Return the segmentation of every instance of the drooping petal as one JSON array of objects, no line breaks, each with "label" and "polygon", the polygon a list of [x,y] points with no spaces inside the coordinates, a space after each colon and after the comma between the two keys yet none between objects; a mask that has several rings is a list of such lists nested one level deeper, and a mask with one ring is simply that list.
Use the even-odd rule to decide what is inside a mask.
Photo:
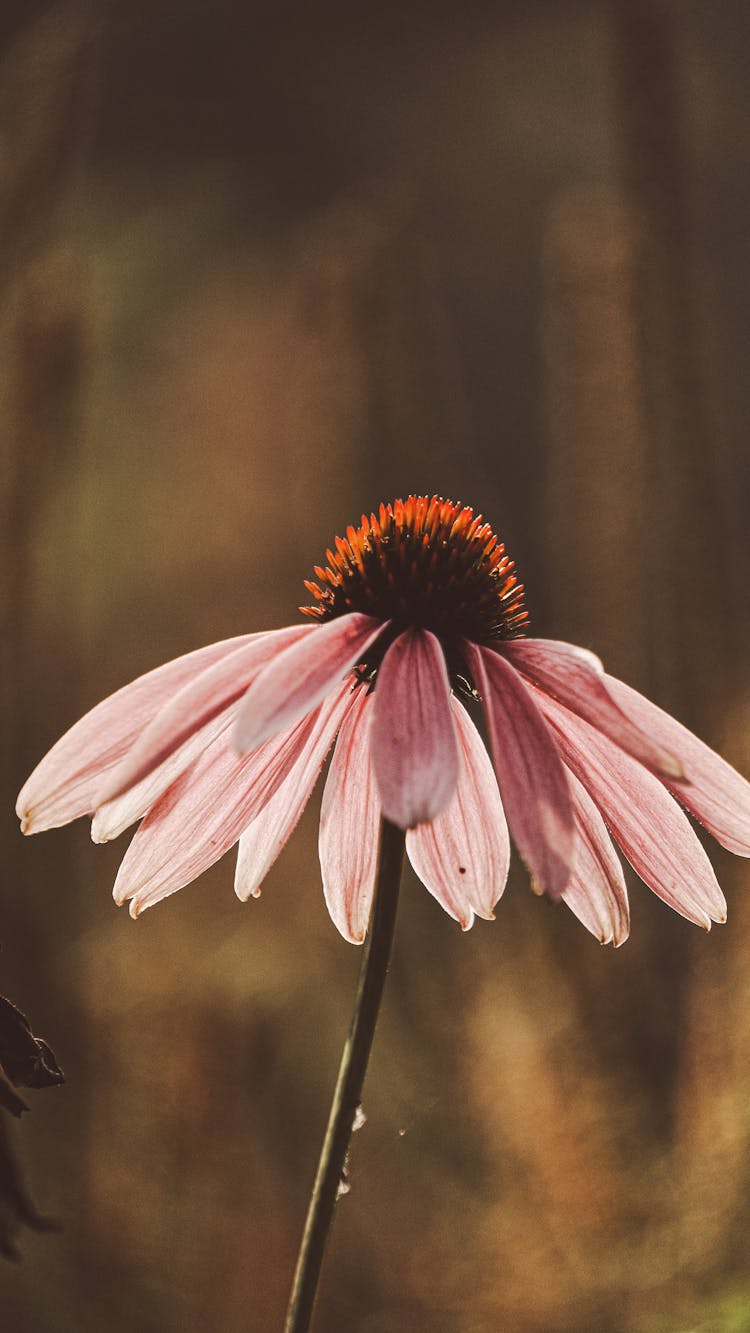
[{"label": "drooping petal", "polygon": [[232,725],[235,709],[231,706],[212,719],[185,741],[145,777],[118,796],[97,807],[92,821],[91,836],[93,843],[103,843],[113,840],[131,825],[141,819],[188,767],[194,763],[208,746],[214,742]]},{"label": "drooping petal", "polygon": [[[235,892],[242,901],[259,896],[262,882],[294,830],[310,797],[331,744],[332,738],[330,728],[319,728],[316,736],[304,749],[277,791],[241,835],[235,877]],[[348,691],[344,696],[344,707],[349,710],[335,715],[343,718],[344,726],[354,706],[355,696]]]},{"label": "drooping petal", "polygon": [[380,805],[370,751],[370,731],[374,700],[362,688],[340,730],[327,777],[322,801],[319,836],[319,852],[325,900],[332,920],[345,939],[357,944],[362,943],[367,930],[377,869]]},{"label": "drooping petal", "polygon": [[567,776],[553,738],[529,688],[511,664],[492,650],[469,644],[468,650],[475,681],[482,697],[487,718],[496,775],[512,836],[531,874],[534,887],[558,899],[568,883],[575,861],[575,821]]},{"label": "drooping petal", "polygon": [[506,642],[499,651],[525,676],[593,725],[635,758],[661,776],[684,779],[684,771],[679,757],[658,741],[647,729],[641,728],[619,707],[610,690],[600,660],[586,650],[564,642],[540,639],[519,639]]},{"label": "drooping petal", "polygon": [[238,712],[234,741],[239,753],[246,753],[270,737],[291,726],[319,703],[348,672],[383,630],[386,623],[358,612],[351,612],[317,627],[301,641],[288,648],[259,674],[242,701]]},{"label": "drooping petal", "polygon": [[437,637],[424,629],[409,629],[397,637],[385,654],[377,676],[371,732],[372,755],[384,816],[401,828],[409,828],[434,818],[447,807],[455,791],[459,769],[459,752],[450,703],[450,685],[443,652]]},{"label": "drooping petal", "polygon": [[462,760],[456,790],[448,807],[431,822],[421,824],[406,833],[406,850],[415,872],[444,909],[466,929],[470,928],[475,913],[486,919],[494,919],[493,909],[504,891],[509,869],[510,845],[506,819],[490,758],[477,730],[463,705],[453,698],[451,702],[459,740]]},{"label": "drooping petal", "polygon": [[664,781],[675,796],[721,845],[737,855],[750,856],[750,783],[732,766],[673,717],[620,680],[606,676],[608,687],[621,708],[629,714],[641,729],[648,729],[656,741],[678,754],[684,767],[686,782]]},{"label": "drooping petal", "polygon": [[619,845],[640,878],[678,913],[709,930],[711,921],[723,922],[726,917],[726,904],[706,854],[682,810],[656,777],[587,723],[549,697],[538,694],[540,705],[552,727],[567,764],[590,794]]},{"label": "drooping petal", "polygon": [[572,773],[567,772],[575,811],[578,837],[575,867],[571,878],[562,895],[563,900],[588,930],[603,944],[613,943],[616,948],[625,942],[629,933],[629,905],[622,867],[603,820],[590,796]]},{"label": "drooping petal", "polygon": [[212,644],[177,658],[139,677],[97,705],[64,734],[35,768],[20,792],[16,807],[24,834],[59,826],[94,810],[97,792],[106,774],[118,764],[139,735],[165,703],[196,675],[244,645],[266,637],[264,633],[240,636]]},{"label": "drooping petal", "polygon": [[265,665],[275,660],[284,649],[315,632],[313,625],[294,625],[260,635],[214,663],[190,681],[160,709],[121,762],[108,777],[102,788],[97,794],[97,805],[110,801],[144,778],[187,740],[214,717],[240,698]]},{"label": "drooping petal", "polygon": [[324,732],[330,746],[348,702],[349,682],[345,682],[311,714],[291,728],[244,757],[237,756],[225,735],[219,738],[163,795],[138,828],[118,872],[113,894],[119,904],[130,898],[132,916],[189,883],[227,852],[273,796],[296,763],[302,760],[308,747],[317,747]]}]

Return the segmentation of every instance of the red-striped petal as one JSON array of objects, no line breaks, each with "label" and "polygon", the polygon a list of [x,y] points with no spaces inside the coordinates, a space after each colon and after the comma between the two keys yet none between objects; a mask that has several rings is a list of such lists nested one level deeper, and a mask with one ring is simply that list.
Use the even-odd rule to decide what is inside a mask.
[{"label": "red-striped petal", "polygon": [[193,881],[235,844],[245,829],[272,798],[293,768],[304,759],[307,751],[321,743],[321,732],[330,746],[350,698],[348,681],[295,727],[271,739],[248,756],[238,757],[224,737],[206,750],[196,763],[179,778],[152,808],[134,836],[118,872],[113,892],[117,903],[130,899],[132,916]]},{"label": "red-striped petal", "polygon": [[664,780],[672,793],[721,845],[737,855],[750,856],[750,783],[725,760],[679,722],[625,683],[608,676],[607,684],[620,707],[629,714],[641,729],[648,729],[658,743],[671,748],[682,760],[686,782]]},{"label": "red-striped petal", "polygon": [[362,688],[340,729],[327,778],[322,801],[319,836],[319,852],[325,899],[331,919],[345,939],[358,944],[364,940],[368,926],[377,866],[380,817],[380,804],[370,753],[370,729],[374,700]]},{"label": "red-striped petal", "polygon": [[558,899],[568,883],[575,861],[575,822],[567,776],[552,736],[529,689],[511,664],[492,650],[474,645],[468,645],[473,674],[482,697],[487,718],[495,770],[511,834],[531,874],[534,887]]},{"label": "red-striped petal", "polygon": [[384,629],[386,623],[354,611],[317,627],[301,641],[288,648],[261,672],[243,699],[238,712],[234,740],[239,753],[246,753],[270,737],[290,727],[320,702],[350,670]]},{"label": "red-striped petal", "polygon": [[489,756],[476,728],[463,705],[453,698],[451,703],[461,750],[461,763],[456,790],[448,807],[431,822],[421,824],[406,833],[406,850],[415,872],[444,909],[466,929],[471,926],[475,913],[486,919],[494,919],[493,909],[504,891],[509,869],[510,847],[508,831],[498,786]]},{"label": "red-striped petal", "polygon": [[576,859],[573,874],[562,896],[566,904],[590,932],[603,944],[613,943],[616,948],[625,942],[629,933],[629,906],[623,869],[603,820],[590,796],[572,773],[567,772],[575,811],[578,837]]},{"label": "red-striped petal", "polygon": [[725,921],[727,906],[705,852],[681,809],[655,776],[588,724],[548,697],[539,694],[539,702],[554,731],[567,764],[590,794],[619,845],[640,878],[678,913],[709,930],[712,921]]},{"label": "red-striped petal", "polygon": [[96,843],[105,843],[113,840],[134,823],[143,818],[186,769],[196,762],[209,745],[213,745],[232,725],[235,709],[231,706],[212,719],[137,783],[127,788],[122,794],[98,806],[92,819],[91,838]]},{"label": "red-striped petal", "polygon": [[241,636],[212,644],[177,658],[141,676],[101,702],[67,731],[38,764],[19,793],[16,809],[25,833],[33,833],[59,826],[94,810],[104,777],[118,764],[156,714],[185,684],[214,663],[230,655],[241,646],[266,638],[265,634]]},{"label": "red-striped petal", "polygon": [[586,650],[563,642],[539,639],[520,639],[507,642],[498,649],[520,672],[546,693],[550,694],[593,725],[627,752],[661,776],[684,779],[684,770],[679,758],[667,746],[660,744],[648,730],[640,728],[618,705],[610,690],[599,659]]},{"label": "red-striped petal", "polygon": [[180,690],[155,716],[97,794],[97,805],[110,801],[141,781],[199,730],[241,697],[263,668],[292,644],[315,632],[315,627],[310,625],[295,625],[260,635],[207,668]]},{"label": "red-striped petal", "polygon": [[[235,892],[242,901],[259,896],[262,882],[294,830],[310,797],[331,744],[331,733],[327,727],[318,730],[315,740],[306,747],[275,794],[240,836],[235,882]],[[344,706],[348,711],[344,716],[344,724],[354,705],[355,696],[350,693],[344,696]]]},{"label": "red-striped petal", "polygon": [[395,639],[384,656],[376,681],[372,727],[372,755],[384,816],[404,830],[435,818],[449,803],[455,791],[459,768],[458,748],[450,701],[450,685],[442,648],[436,636],[423,629],[409,629]]}]

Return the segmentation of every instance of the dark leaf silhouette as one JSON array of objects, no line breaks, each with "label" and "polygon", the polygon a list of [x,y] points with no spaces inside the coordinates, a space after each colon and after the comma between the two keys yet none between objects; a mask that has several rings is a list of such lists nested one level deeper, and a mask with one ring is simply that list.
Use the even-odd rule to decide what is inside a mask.
[{"label": "dark leaf silhouette", "polygon": [[[0,1065],[8,1079],[16,1086],[38,1088],[57,1085],[64,1081],[64,1076],[48,1044],[42,1039],[35,1036],[25,1015],[5,997],[0,996]],[[0,1100],[7,1104],[0,1089]],[[20,1109],[25,1109],[22,1102]]]}]

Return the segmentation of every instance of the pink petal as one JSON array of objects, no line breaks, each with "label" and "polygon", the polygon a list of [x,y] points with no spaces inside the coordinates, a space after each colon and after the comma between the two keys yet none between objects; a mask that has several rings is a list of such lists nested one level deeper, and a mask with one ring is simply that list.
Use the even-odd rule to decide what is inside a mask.
[{"label": "pink petal", "polygon": [[654,776],[594,728],[548,697],[539,694],[540,706],[551,724],[567,763],[592,797],[621,848],[640,878],[677,912],[709,930],[711,921],[725,921],[727,907],[708,858],[682,810]]},{"label": "pink petal", "polygon": [[469,644],[468,649],[475,680],[482,697],[487,718],[495,770],[511,833],[539,891],[559,899],[568,882],[575,862],[575,824],[570,792],[565,770],[549,730],[530,691],[513,667],[493,650]]},{"label": "pink petal", "polygon": [[588,651],[563,642],[549,640],[521,639],[504,643],[499,650],[524,676],[589,722],[641,762],[662,776],[684,779],[684,770],[677,756],[654,739],[650,729],[641,728],[619,707],[610,690],[599,659]]},{"label": "pink petal", "polygon": [[459,758],[455,726],[451,715],[449,679],[442,649],[435,635],[423,629],[409,629],[395,639],[384,656],[376,681],[372,727],[372,755],[384,816],[401,828],[408,828],[436,817],[450,802],[458,780]]},{"label": "pink petal", "polygon": [[64,824],[82,815],[92,812],[96,805],[95,795],[104,777],[120,760],[161,707],[195,675],[242,646],[265,636],[253,634],[236,637],[207,646],[182,656],[143,675],[100,703],[68,730],[39,763],[21,790],[16,807],[24,833],[33,833]]},{"label": "pink petal", "polygon": [[203,726],[242,695],[265,666],[292,644],[316,632],[314,625],[296,625],[259,635],[213,664],[189,682],[162,707],[97,794],[97,805],[110,801],[133,785],[138,783]]},{"label": "pink petal", "polygon": [[104,843],[113,840],[132,824],[141,819],[188,767],[194,764],[205,749],[230,728],[235,715],[235,708],[231,706],[212,719],[185,741],[159,765],[133,786],[128,787],[122,795],[100,805],[95,812],[91,828],[91,839],[96,843]]},{"label": "pink petal", "polygon": [[318,704],[351,669],[383,630],[385,623],[355,611],[316,627],[304,640],[290,647],[260,673],[243,700],[238,713],[235,737],[236,748],[243,754],[268,738],[289,727]]},{"label": "pink petal", "polygon": [[612,942],[617,947],[625,942],[629,933],[629,905],[622,867],[600,814],[585,789],[569,771],[568,777],[575,810],[578,836],[575,869],[562,896],[567,905],[590,932],[604,944]]},{"label": "pink petal", "polygon": [[[241,835],[235,878],[235,893],[243,901],[260,895],[260,887],[268,871],[282,850],[295,828],[310,797],[331,744],[332,736],[330,728],[318,728],[317,736],[304,750],[277,791]],[[355,696],[347,689],[343,701],[345,726],[354,706]],[[336,712],[337,719],[343,714]]]},{"label": "pink petal", "polygon": [[678,754],[684,767],[686,784],[670,781],[665,783],[676,797],[719,843],[735,854],[750,856],[750,784],[728,763],[684,726],[660,708],[623,682],[608,676],[606,680],[610,690],[622,709],[630,715],[638,726],[649,731],[656,741]]},{"label": "pink petal", "polygon": [[339,732],[324,790],[320,819],[319,850],[325,899],[331,919],[345,939],[358,944],[364,940],[368,926],[377,866],[380,819],[380,805],[370,753],[370,733],[374,700],[362,687],[358,693],[354,704]]},{"label": "pink petal", "polygon": [[486,919],[494,919],[493,908],[503,893],[509,869],[510,845],[506,821],[491,761],[477,730],[463,705],[454,699],[451,703],[460,745],[462,762],[456,790],[449,806],[430,823],[423,823],[406,833],[406,849],[415,872],[444,909],[466,929],[471,926],[475,912]]},{"label": "pink petal", "polygon": [[274,737],[248,756],[238,757],[224,736],[209,747],[152,808],[137,831],[120,866],[113,892],[118,904],[132,897],[131,912],[133,916],[192,881],[226,852],[272,798],[296,763],[303,760],[307,749],[318,746],[323,732],[330,746],[348,702],[349,682],[344,682],[319,708],[280,736]]}]

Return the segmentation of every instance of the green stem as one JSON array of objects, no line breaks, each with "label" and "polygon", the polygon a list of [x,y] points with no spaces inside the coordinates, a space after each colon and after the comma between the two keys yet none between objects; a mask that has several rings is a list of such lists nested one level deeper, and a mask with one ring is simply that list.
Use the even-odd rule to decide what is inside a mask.
[{"label": "green stem", "polygon": [[308,1333],[324,1253],[357,1109],[359,1105],[391,951],[404,849],[404,832],[384,819],[381,825],[379,860],[370,926],[364,951],[350,1030],[343,1052],[299,1252],[283,1333]]}]

